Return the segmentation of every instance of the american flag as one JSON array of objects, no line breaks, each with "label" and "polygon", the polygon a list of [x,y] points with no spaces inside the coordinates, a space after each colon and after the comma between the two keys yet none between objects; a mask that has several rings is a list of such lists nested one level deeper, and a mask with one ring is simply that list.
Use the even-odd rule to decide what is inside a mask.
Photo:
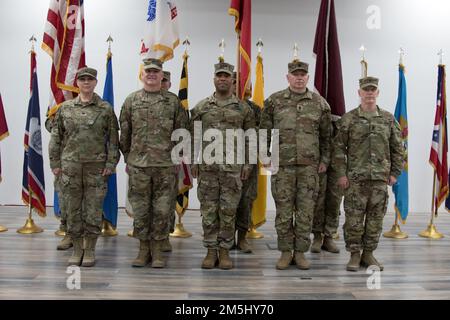
[{"label": "american flag", "polygon": [[85,32],[83,0],[50,0],[50,2],[42,45],[42,49],[48,53],[53,61],[51,72],[50,85],[51,89],[49,106],[47,116],[53,116],[64,101],[72,99],[80,92],[76,85],[76,73],[80,68],[85,66],[85,47],[84,36]]},{"label": "american flag", "polygon": [[45,187],[42,150],[41,127],[39,101],[38,82],[36,68],[36,55],[33,50],[31,53],[31,80],[30,89],[31,93],[29,102],[24,139],[24,155],[23,172],[22,199],[26,205],[30,205],[30,192],[31,194],[31,207],[37,211],[40,216],[45,217],[46,213]]},{"label": "american flag", "polygon": [[434,194],[435,213],[447,196],[449,191],[448,186],[448,174],[447,155],[448,151],[447,132],[446,94],[445,87],[445,65],[439,65],[438,70],[438,78],[437,101],[435,118],[429,162],[434,168],[436,180]]}]

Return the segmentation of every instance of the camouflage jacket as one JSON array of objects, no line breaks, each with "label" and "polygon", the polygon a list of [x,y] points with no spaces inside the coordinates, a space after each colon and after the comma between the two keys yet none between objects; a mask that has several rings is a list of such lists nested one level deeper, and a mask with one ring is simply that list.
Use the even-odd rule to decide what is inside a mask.
[{"label": "camouflage jacket", "polygon": [[347,176],[349,180],[353,181],[376,180],[387,181],[390,176],[398,177],[403,167],[404,150],[401,138],[400,126],[392,114],[377,107],[377,113],[369,119],[361,112],[361,106],[344,115],[338,122],[338,131],[334,140],[333,167],[337,172],[339,177]]},{"label": "camouflage jacket", "polygon": [[154,93],[147,92],[142,89],[131,94],[126,98],[121,110],[120,119],[121,134],[120,137],[120,148],[124,156],[126,163],[138,167],[162,167],[173,166],[174,164],[171,158],[171,152],[176,143],[170,139],[173,131],[181,128],[188,129],[188,113],[183,109],[177,96],[174,94],[165,90]]},{"label": "camouflage jacket", "polygon": [[[221,132],[223,139],[223,144],[222,163],[206,164],[204,158],[201,159],[200,170],[209,171],[223,171],[236,172],[241,171],[243,165],[248,169],[252,169],[248,163],[249,157],[249,152],[256,156],[257,148],[256,144],[251,146],[245,138],[245,166],[243,163],[239,164],[237,160],[237,138],[234,139],[234,161],[227,163],[226,138],[226,129],[243,129],[244,131],[249,129],[256,129],[255,118],[253,111],[248,105],[241,102],[235,95],[224,101],[218,102],[214,94],[209,97],[199,102],[191,111],[190,128],[192,140],[192,146],[197,145],[198,150],[202,149],[202,155],[208,145],[212,144],[212,142],[203,140],[203,134],[209,129],[216,129]],[[200,141],[195,139],[199,133],[195,136],[194,127],[196,121],[201,121],[201,137],[204,142],[200,147]],[[196,157],[195,153],[196,147],[192,153],[192,161],[193,165]]]},{"label": "camouflage jacket", "polygon": [[83,104],[79,97],[65,102],[60,107],[57,112],[51,130],[51,136],[49,146],[50,165],[52,169],[57,168],[61,168],[61,160],[77,162],[106,162],[105,168],[114,169],[118,162],[120,157],[118,145],[118,127],[117,118],[112,107],[109,103],[102,100],[95,92],[93,98],[88,104]]},{"label": "camouflage jacket", "polygon": [[264,102],[259,129],[267,129],[267,150],[269,150],[272,135],[270,130],[275,129],[279,129],[279,165],[318,165],[322,163],[329,166],[330,160],[331,118],[330,107],[324,98],[317,94],[307,90],[305,94],[301,95],[294,93],[288,87],[287,89],[274,93]]}]

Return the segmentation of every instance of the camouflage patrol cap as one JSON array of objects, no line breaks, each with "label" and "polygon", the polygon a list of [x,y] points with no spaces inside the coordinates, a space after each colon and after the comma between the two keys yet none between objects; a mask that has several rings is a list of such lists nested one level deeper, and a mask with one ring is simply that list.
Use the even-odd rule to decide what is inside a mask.
[{"label": "camouflage patrol cap", "polygon": [[234,66],[228,63],[224,62],[220,62],[216,64],[215,65],[215,74],[222,72],[226,73],[232,76],[233,75],[234,67]]},{"label": "camouflage patrol cap", "polygon": [[379,79],[374,77],[365,77],[359,80],[359,82],[360,88],[363,89],[369,87],[373,87],[378,88]]},{"label": "camouflage patrol cap", "polygon": [[80,69],[79,69],[77,73],[77,79],[83,76],[88,76],[92,78],[97,79],[97,70],[93,68],[88,67],[84,67]]},{"label": "camouflage patrol cap", "polygon": [[288,64],[288,72],[291,73],[297,70],[301,70],[307,73],[308,73],[309,64],[298,60],[294,60]]},{"label": "camouflage patrol cap", "polygon": [[237,73],[238,72],[234,71],[232,77],[234,80],[237,80]]},{"label": "camouflage patrol cap", "polygon": [[163,71],[163,79],[169,81],[171,80],[171,73],[168,71]]},{"label": "camouflage patrol cap", "polygon": [[152,58],[148,58],[143,60],[144,68],[144,70],[152,69],[156,69],[162,71],[163,69],[163,64],[161,60]]}]

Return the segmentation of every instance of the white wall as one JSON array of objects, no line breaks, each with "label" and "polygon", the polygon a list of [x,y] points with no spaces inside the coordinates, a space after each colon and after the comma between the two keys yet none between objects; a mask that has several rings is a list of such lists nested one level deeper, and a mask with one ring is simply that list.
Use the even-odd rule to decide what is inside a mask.
[{"label": "white wall", "polygon": [[[436,54],[440,48],[450,52],[450,44],[448,39],[450,2],[443,0],[422,1],[418,0],[335,0],[344,77],[347,111],[358,105],[356,90],[360,73],[360,55],[359,48],[362,43],[368,48],[366,56],[369,63],[369,74],[381,78],[380,106],[393,112],[395,107],[398,81],[397,77],[398,49],[402,45],[407,51],[406,59],[408,91],[409,131],[410,208],[412,212],[428,212],[431,198],[432,171],[428,163],[431,133],[434,117],[438,58]],[[45,118],[49,94],[50,59],[39,47],[41,42],[49,0],[28,0],[24,1],[2,0],[0,4],[0,87],[11,136],[1,143],[2,153],[3,182],[0,186],[0,204],[20,204],[23,152],[23,135],[29,91],[29,38],[33,33],[39,41],[37,51],[42,123]],[[102,94],[105,71],[106,39],[110,33],[114,39],[113,53],[116,110],[117,116],[126,94],[138,89],[137,70],[139,59],[138,53],[147,1],[85,0],[86,38],[86,50],[87,64],[99,69],[99,84],[96,91]],[[314,77],[314,62],[312,50],[317,17],[320,0],[253,0],[253,44],[260,36],[264,42],[265,83],[266,95],[286,87],[285,76],[288,62],[292,59],[293,42],[299,42],[301,58],[310,63],[311,85]],[[191,107],[198,101],[213,91],[212,79],[213,67],[219,53],[218,43],[223,37],[227,44],[225,59],[233,63],[236,58],[236,43],[233,28],[234,19],[226,13],[230,0],[178,0],[181,37],[188,35],[191,41],[189,68],[189,99]],[[177,92],[181,66],[182,47],[178,47],[175,59],[165,64],[167,69],[172,72],[173,91]],[[371,4],[381,8],[381,30],[369,30],[365,24],[369,16],[365,11]],[[47,204],[53,204],[53,178],[48,167],[48,152],[44,148]],[[125,188],[124,164],[122,159],[118,167],[119,185],[119,204],[124,206]],[[199,207],[194,191],[191,196],[191,208]],[[49,134],[43,129],[43,145],[48,146]],[[268,209],[275,209],[271,196],[268,202]]]}]

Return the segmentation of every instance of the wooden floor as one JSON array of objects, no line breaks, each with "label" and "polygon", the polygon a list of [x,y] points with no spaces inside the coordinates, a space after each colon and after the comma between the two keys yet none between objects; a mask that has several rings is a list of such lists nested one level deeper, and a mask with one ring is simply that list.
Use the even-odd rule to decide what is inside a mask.
[{"label": "wooden floor", "polygon": [[[58,222],[52,215],[44,219],[35,216],[35,222],[46,230],[42,234],[22,235],[15,232],[26,220],[26,209],[22,207],[0,207],[0,224],[8,227],[9,231],[0,234],[0,299],[209,299],[450,299],[450,216],[443,214],[435,221],[439,231],[445,234],[445,238],[438,240],[430,240],[418,237],[417,233],[424,229],[429,219],[428,215],[418,214],[410,216],[406,225],[401,228],[411,236],[405,240],[382,239],[375,256],[385,264],[385,270],[381,274],[381,290],[368,290],[367,285],[368,274],[363,270],[356,273],[346,272],[345,267],[349,257],[344,248],[341,227],[338,243],[342,253],[337,255],[325,252],[318,254],[306,253],[313,266],[309,271],[301,271],[292,266],[289,270],[279,271],[274,268],[280,253],[276,249],[276,234],[274,228],[274,212],[268,213],[268,222],[259,229],[265,236],[262,240],[251,240],[254,250],[253,254],[232,253],[235,269],[228,271],[218,270],[201,270],[200,265],[205,253],[201,240],[201,219],[198,211],[187,212],[184,219],[185,228],[193,233],[193,237],[186,239],[172,238],[173,252],[168,254],[168,267],[164,269],[132,268],[129,263],[137,255],[138,241],[125,235],[131,227],[131,219],[122,211],[119,215],[119,235],[111,238],[100,238],[97,247],[97,263],[95,268],[81,268],[81,290],[67,290],[66,263],[71,251],[56,251],[56,244],[61,239],[54,235]],[[393,219],[391,214],[385,218],[385,230],[390,229]]]}]

